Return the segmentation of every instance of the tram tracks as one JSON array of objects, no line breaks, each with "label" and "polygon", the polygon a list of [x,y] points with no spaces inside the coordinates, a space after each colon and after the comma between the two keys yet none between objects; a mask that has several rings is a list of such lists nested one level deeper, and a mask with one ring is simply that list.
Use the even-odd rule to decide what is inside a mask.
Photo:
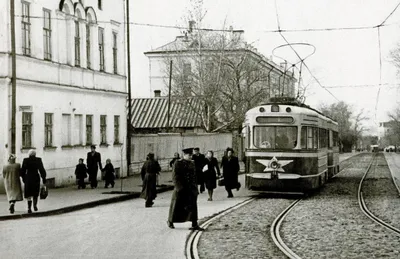
[{"label": "tram tracks", "polygon": [[[361,211],[368,217],[380,225],[396,233],[396,234],[400,235],[400,229],[395,227],[392,225],[386,222],[371,212],[368,208],[364,199],[362,190],[363,184],[374,163],[376,163],[377,163],[377,154],[375,154],[371,160],[371,161],[364,174],[359,184],[357,195],[358,197],[358,201]],[[391,174],[392,175],[392,179],[396,186],[397,189],[397,187],[395,179],[393,179],[393,175]],[[375,168],[377,165],[375,164]]]}]

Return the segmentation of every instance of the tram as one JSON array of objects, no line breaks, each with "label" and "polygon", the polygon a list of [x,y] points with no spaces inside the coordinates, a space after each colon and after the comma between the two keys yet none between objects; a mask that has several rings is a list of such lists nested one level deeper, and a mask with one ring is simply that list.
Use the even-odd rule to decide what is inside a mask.
[{"label": "tram", "polygon": [[243,128],[243,135],[246,169],[245,184],[247,188],[251,190],[281,192],[306,192],[321,187],[332,177],[339,172],[338,123],[318,111],[291,98],[271,98],[269,102],[251,109],[246,112]]}]

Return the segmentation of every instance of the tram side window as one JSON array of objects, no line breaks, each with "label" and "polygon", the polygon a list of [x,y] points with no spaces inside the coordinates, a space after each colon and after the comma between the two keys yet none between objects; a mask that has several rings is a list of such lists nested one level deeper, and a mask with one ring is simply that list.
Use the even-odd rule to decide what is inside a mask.
[{"label": "tram side window", "polygon": [[319,129],[319,148],[327,148],[328,146],[328,131],[325,129]]},{"label": "tram side window", "polygon": [[301,148],[304,149],[317,149],[318,147],[318,128],[311,127],[307,127],[303,126],[301,130]]},{"label": "tram side window", "polygon": [[332,137],[333,145],[334,147],[338,146],[338,132],[333,132],[333,139]]}]

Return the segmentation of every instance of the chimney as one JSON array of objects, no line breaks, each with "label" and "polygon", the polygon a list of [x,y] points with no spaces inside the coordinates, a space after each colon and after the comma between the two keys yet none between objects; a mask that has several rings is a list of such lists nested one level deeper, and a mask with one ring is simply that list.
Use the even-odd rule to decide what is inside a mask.
[{"label": "chimney", "polygon": [[154,90],[154,97],[161,97],[161,90]]},{"label": "chimney", "polygon": [[196,22],[192,20],[191,21],[190,19],[189,24],[188,32],[191,33],[193,32],[193,28]]}]

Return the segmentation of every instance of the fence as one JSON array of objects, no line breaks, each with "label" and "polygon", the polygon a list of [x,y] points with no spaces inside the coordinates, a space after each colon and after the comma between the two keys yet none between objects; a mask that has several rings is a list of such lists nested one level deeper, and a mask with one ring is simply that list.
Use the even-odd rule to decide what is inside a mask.
[{"label": "fence", "polygon": [[141,167],[146,158],[146,155],[150,152],[154,153],[161,166],[162,170],[166,171],[170,170],[169,163],[172,159],[175,152],[177,152],[182,155],[181,149],[185,148],[192,147],[199,147],[201,153],[205,153],[208,149],[214,151],[214,156],[220,161],[227,147],[232,147],[232,133],[161,133],[159,134],[136,134],[132,136],[131,165],[131,172],[136,173],[140,172]]}]

